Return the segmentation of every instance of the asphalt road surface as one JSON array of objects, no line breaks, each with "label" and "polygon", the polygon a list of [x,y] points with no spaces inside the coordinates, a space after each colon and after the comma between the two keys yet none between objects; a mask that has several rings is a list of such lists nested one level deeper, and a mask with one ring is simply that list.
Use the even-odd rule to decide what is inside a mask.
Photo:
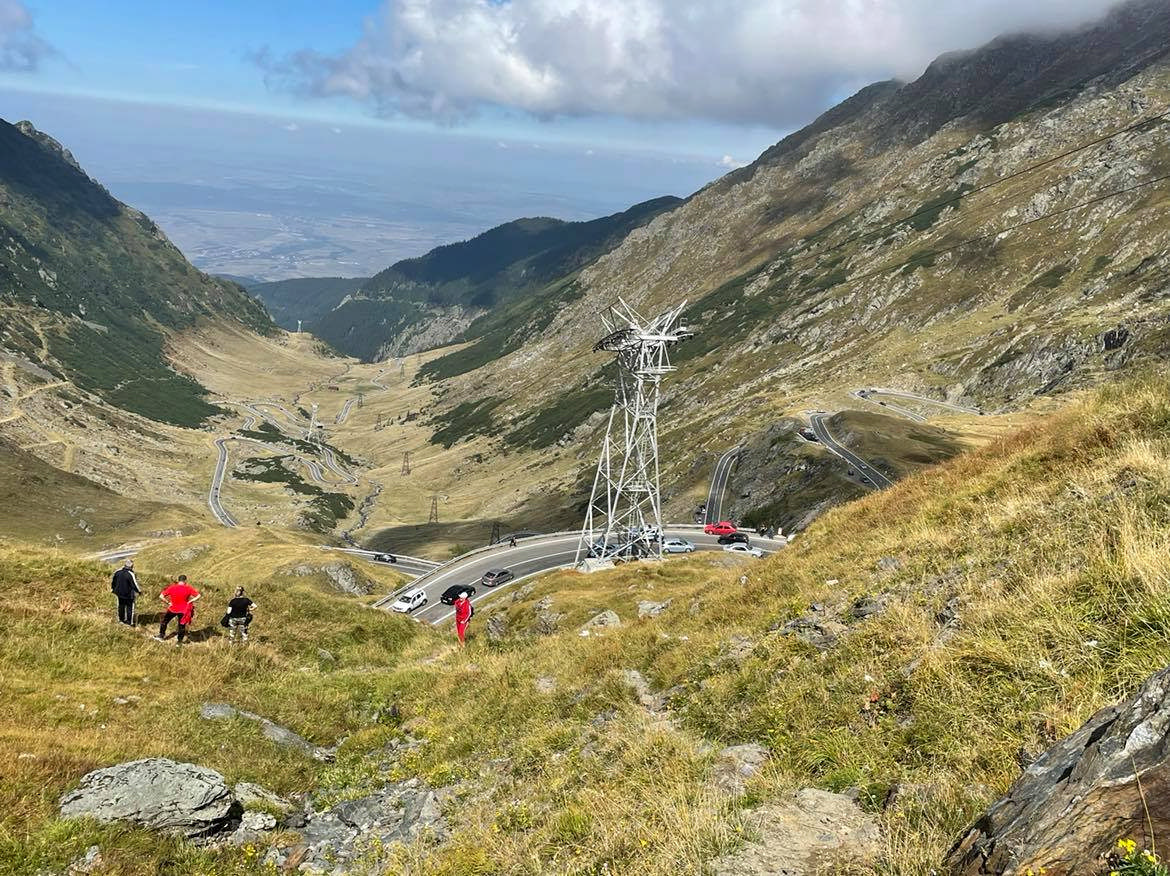
[{"label": "asphalt road surface", "polygon": [[239,523],[221,506],[221,491],[228,460],[227,441],[232,439],[219,438],[214,441],[219,454],[208,497],[208,502],[211,512],[222,525],[229,527],[235,527]]},{"label": "asphalt road surface", "polygon": [[836,441],[829,432],[824,421],[830,414],[820,413],[811,413],[810,417],[811,425],[815,435],[825,448],[839,457],[855,468],[867,482],[877,489],[881,489],[893,485],[894,481],[870,464]]},{"label": "asphalt road surface", "polygon": [[[417,577],[423,576],[435,571],[441,565],[434,561],[397,554],[393,554],[397,561],[392,564],[377,563],[378,564],[410,576]],[[354,548],[331,548],[335,550],[360,558],[373,563],[375,555],[388,552],[376,551]]]},{"label": "asphalt road surface", "polygon": [[906,408],[891,403],[873,399],[869,390],[854,390],[850,396],[890,411],[917,422],[927,422],[926,417]]},{"label": "asphalt road surface", "polygon": [[743,448],[738,446],[726,452],[717,462],[713,475],[706,506],[705,523],[715,523],[723,520],[723,505],[730,473],[738,459],[738,455]]},{"label": "asphalt road surface", "polygon": [[[580,532],[573,532],[531,537],[520,540],[514,549],[503,543],[465,555],[430,571],[403,589],[423,588],[428,596],[428,605],[414,613],[414,617],[423,622],[435,624],[447,621],[454,610],[438,601],[443,591],[455,584],[471,584],[478,590],[472,600],[475,605],[495,593],[505,591],[517,580],[552,569],[570,567],[575,563]],[[722,550],[715,536],[706,536],[697,528],[667,526],[664,536],[683,538],[694,543],[697,550]],[[493,588],[481,586],[480,579],[485,572],[495,568],[505,568],[517,575],[515,580]],[[783,548],[787,541],[752,536],[752,545],[759,547],[767,554]],[[397,592],[375,602],[376,607],[387,608],[396,596]]]},{"label": "asphalt road surface", "polygon": [[959,413],[982,415],[982,411],[978,409],[959,405],[940,400],[903,391],[876,387],[861,391],[865,392],[906,399],[936,406]]}]

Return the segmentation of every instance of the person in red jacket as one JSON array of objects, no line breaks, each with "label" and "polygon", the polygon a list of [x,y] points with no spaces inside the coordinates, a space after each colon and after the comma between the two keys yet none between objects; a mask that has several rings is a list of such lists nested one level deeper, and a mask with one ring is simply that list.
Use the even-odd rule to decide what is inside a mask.
[{"label": "person in red jacket", "polygon": [[457,636],[461,646],[465,644],[465,637],[467,628],[474,611],[473,607],[469,598],[469,593],[465,591],[460,593],[459,597],[454,601],[456,627]]},{"label": "person in red jacket", "polygon": [[185,640],[187,629],[193,617],[193,603],[201,597],[201,593],[187,583],[187,575],[180,575],[177,581],[171,584],[160,593],[160,599],[168,603],[168,607],[162,618],[157,639],[164,642],[170,621],[174,618],[178,619],[177,644],[182,644]]}]

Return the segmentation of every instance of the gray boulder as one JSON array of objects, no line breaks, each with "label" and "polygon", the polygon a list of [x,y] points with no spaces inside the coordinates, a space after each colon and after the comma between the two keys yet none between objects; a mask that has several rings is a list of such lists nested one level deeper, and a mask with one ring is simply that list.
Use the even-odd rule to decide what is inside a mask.
[{"label": "gray boulder", "polygon": [[1119,838],[1132,838],[1146,848],[1170,834],[1170,668],[1152,675],[1131,699],[1097,712],[1085,725],[1031,762],[1003,799],[992,805],[953,847],[945,860],[950,873],[971,876],[1046,870],[1050,876],[1097,872],[1101,854],[1111,850]]},{"label": "gray boulder", "polygon": [[608,609],[597,614],[581,628],[584,631],[595,631],[610,628],[620,627],[621,623],[620,617],[612,610]]},{"label": "gray boulder", "polygon": [[714,876],[812,876],[816,874],[840,872],[851,864],[862,864],[878,852],[880,837],[879,829],[873,819],[858,808],[849,797],[814,789],[803,789],[786,801],[767,805],[746,813],[746,820],[760,832],[761,840],[711,862]]},{"label": "gray boulder", "polygon": [[759,771],[769,756],[769,750],[758,744],[750,743],[725,748],[720,752],[713,771],[713,784],[722,791],[733,794],[742,794],[748,779]]},{"label": "gray boulder", "polygon": [[62,796],[60,803],[60,813],[63,818],[92,818],[102,822],[124,821],[139,826],[192,838],[209,836],[234,826],[239,820],[241,808],[220,774],[207,768],[162,758],[151,758],[116,765],[88,773],[81,781],[79,788]]},{"label": "gray boulder", "polygon": [[201,717],[208,720],[228,720],[237,717],[256,722],[260,726],[262,734],[271,741],[282,747],[298,750],[314,759],[327,762],[335,759],[337,747],[324,747],[315,745],[290,729],[281,726],[262,716],[243,710],[239,710],[229,704],[223,703],[206,703],[201,706]]},{"label": "gray boulder", "polygon": [[649,617],[650,618],[656,617],[669,608],[673,600],[669,599],[664,602],[642,601],[638,602],[638,616],[640,619]]}]

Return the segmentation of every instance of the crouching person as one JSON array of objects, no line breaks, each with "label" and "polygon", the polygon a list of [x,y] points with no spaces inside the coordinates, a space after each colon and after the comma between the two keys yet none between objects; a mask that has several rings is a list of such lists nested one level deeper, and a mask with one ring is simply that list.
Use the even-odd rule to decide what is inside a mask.
[{"label": "crouching person", "polygon": [[234,598],[229,601],[226,619],[229,632],[229,640],[234,642],[239,635],[241,642],[247,642],[249,626],[253,619],[252,611],[256,608],[256,604],[245,595],[245,590],[242,586],[237,588]]}]

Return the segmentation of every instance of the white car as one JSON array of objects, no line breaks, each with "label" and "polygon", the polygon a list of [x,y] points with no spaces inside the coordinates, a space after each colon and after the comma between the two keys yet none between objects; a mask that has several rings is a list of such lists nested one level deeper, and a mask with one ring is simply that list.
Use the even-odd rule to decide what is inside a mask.
[{"label": "white car", "polygon": [[425,591],[421,589],[415,589],[402,594],[391,604],[391,610],[400,613],[410,613],[426,605],[428,601]]},{"label": "white car", "polygon": [[668,538],[663,542],[662,549],[662,553],[692,553],[695,549],[695,545],[691,542],[687,540],[679,538]]},{"label": "white car", "polygon": [[724,546],[723,550],[727,552],[747,554],[756,558],[760,558],[764,555],[761,549],[741,543],[733,543]]}]

